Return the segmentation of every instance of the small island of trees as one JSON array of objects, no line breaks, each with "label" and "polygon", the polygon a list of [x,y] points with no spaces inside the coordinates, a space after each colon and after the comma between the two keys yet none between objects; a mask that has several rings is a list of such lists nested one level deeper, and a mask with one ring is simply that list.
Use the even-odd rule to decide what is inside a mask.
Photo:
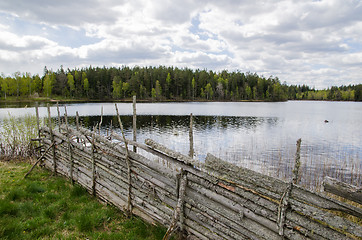
[{"label": "small island of trees", "polygon": [[279,81],[278,77],[264,77],[250,72],[244,73],[237,71],[230,72],[225,70],[220,72],[204,70],[161,66],[157,67],[129,67],[125,66],[117,68],[97,67],[91,67],[65,70],[62,67],[56,71],[48,70],[45,66],[43,76],[17,72],[10,76],[0,76],[0,98],[6,100],[10,98],[14,99],[35,98],[41,97],[50,98],[56,97],[66,99],[101,100],[125,100],[136,94],[139,100],[166,101],[243,101],[275,101],[298,100],[323,100],[346,101],[362,101],[362,84],[345,86],[335,86],[322,90],[317,90],[305,85],[288,85]]}]

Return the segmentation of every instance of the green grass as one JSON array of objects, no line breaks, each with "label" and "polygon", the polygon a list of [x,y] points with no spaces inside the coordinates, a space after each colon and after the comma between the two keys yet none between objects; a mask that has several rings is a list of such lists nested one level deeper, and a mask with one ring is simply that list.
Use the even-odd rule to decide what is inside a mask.
[{"label": "green grass", "polygon": [[160,226],[154,226],[144,222],[140,218],[136,217],[127,218],[123,213],[114,207],[101,204],[97,199],[88,194],[86,190],[77,185],[73,185],[67,180],[63,178],[51,176],[51,172],[36,167],[26,180],[22,178],[31,166],[27,163],[22,162],[18,163],[0,162],[0,239],[150,239],[161,239],[165,233],[166,229]]}]

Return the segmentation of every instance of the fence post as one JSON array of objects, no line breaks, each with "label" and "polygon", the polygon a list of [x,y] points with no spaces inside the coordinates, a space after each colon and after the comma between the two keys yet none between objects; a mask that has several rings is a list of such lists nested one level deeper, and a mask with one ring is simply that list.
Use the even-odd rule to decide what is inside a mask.
[{"label": "fence post", "polygon": [[103,121],[103,105],[101,108],[101,117],[100,122],[98,128],[98,134],[100,134],[102,121]]},{"label": "fence post", "polygon": [[112,120],[111,118],[110,127],[109,140],[112,141],[113,128],[112,124],[113,126]]},{"label": "fence post", "polygon": [[53,147],[52,146],[53,163],[53,172],[55,176],[56,174],[56,167],[57,169],[56,160],[55,143],[55,141],[52,128],[51,118],[50,107],[49,103],[47,104],[48,116],[48,125],[50,133],[51,140]]},{"label": "fence post", "polygon": [[163,240],[168,240],[171,236],[173,232],[177,229],[177,224],[179,221],[179,226],[181,235],[185,234],[184,233],[184,207],[186,191],[187,183],[187,173],[182,168],[181,170],[180,177],[176,180],[180,183],[176,184],[180,187],[176,188],[178,198],[177,203],[175,207],[173,216],[172,221],[168,229],[163,238]]},{"label": "fence post", "polygon": [[57,101],[56,107],[57,107],[58,119],[58,123],[59,133],[61,131],[60,127],[61,123],[60,112],[58,103]]},{"label": "fence post", "polygon": [[37,124],[38,138],[40,138],[40,124],[39,115],[38,102],[36,102],[35,111],[36,109],[36,116]]},{"label": "fence post", "polygon": [[[77,110],[76,113],[76,130],[79,131],[79,114]],[[77,143],[81,142],[79,141],[79,137],[77,137]]]},{"label": "fence post", "polygon": [[126,155],[126,159],[128,178],[128,191],[127,210],[127,214],[130,215],[132,214],[131,194],[131,164],[129,158],[129,153],[127,140],[126,140],[123,128],[123,125],[121,121],[118,109],[117,104],[115,104],[116,112],[121,131],[125,145]]},{"label": "fence post", "polygon": [[96,125],[93,129],[92,136],[92,148],[91,152],[92,164],[92,188],[91,186],[92,191],[92,195],[96,196],[95,182],[96,178],[95,167],[95,150],[96,152],[95,143],[95,132],[97,128],[97,126]]},{"label": "fence post", "polygon": [[300,155],[301,139],[297,139],[297,147],[295,159],[295,163],[293,171],[293,176],[292,180],[285,191],[279,203],[277,220],[277,224],[279,229],[279,234],[280,236],[284,236],[284,227],[286,215],[286,212],[289,206],[289,197],[292,191],[293,185],[297,183],[299,173],[300,161]]},{"label": "fence post", "polygon": [[[137,134],[136,129],[137,131],[136,124],[136,118],[137,120],[136,111],[136,97],[134,94],[133,99],[133,141],[136,142],[137,140]],[[134,150],[132,151],[137,152],[137,148],[134,144],[133,149]]]},{"label": "fence post", "polygon": [[79,114],[77,110],[76,113],[76,130],[79,131]]},{"label": "fence post", "polygon": [[189,155],[192,159],[194,154],[193,138],[193,116],[191,112],[190,117],[190,121],[189,136],[190,148]]},{"label": "fence post", "polygon": [[67,111],[66,106],[64,106],[65,114],[64,116],[65,120],[67,134],[68,152],[70,165],[70,169],[69,176],[71,180],[72,184],[74,184],[73,175],[73,167],[74,163],[73,161],[72,146],[70,140],[70,133],[68,123],[67,115]]}]

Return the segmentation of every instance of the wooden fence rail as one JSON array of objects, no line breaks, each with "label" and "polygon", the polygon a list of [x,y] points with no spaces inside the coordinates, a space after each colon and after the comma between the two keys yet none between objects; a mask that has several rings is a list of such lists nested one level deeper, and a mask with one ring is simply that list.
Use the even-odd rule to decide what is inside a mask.
[{"label": "wooden fence rail", "polygon": [[[53,149],[44,153],[44,165],[51,170],[65,176],[78,183],[102,200],[139,216],[150,222],[156,222],[169,227],[164,239],[168,238],[175,230],[179,230],[184,236],[192,236],[202,239],[345,239],[362,239],[362,209],[305,189],[297,185],[264,175],[242,167],[238,167],[209,154],[203,164],[188,156],[182,155],[148,138],[144,144],[129,140],[113,133],[110,139],[87,129],[77,126],[76,130],[66,125],[60,125],[59,130],[52,129],[50,125],[40,129],[44,149]],[[124,141],[138,151],[126,150]],[[358,219],[354,222],[349,220],[351,218]]]}]

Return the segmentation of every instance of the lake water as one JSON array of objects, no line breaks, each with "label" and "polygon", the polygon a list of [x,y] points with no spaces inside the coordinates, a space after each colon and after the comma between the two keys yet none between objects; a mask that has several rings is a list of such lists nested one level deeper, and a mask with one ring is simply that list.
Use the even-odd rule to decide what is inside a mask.
[{"label": "lake water", "polygon": [[[361,186],[362,160],[362,102],[331,102],[289,101],[276,103],[252,102],[211,102],[175,103],[137,103],[137,141],[143,142],[145,138],[150,138],[175,150],[187,155],[189,151],[189,129],[190,113],[193,113],[193,121],[195,158],[203,161],[208,152],[225,160],[269,175],[287,179],[291,179],[291,172],[293,168],[296,149],[296,140],[302,138],[301,157],[302,184],[313,186],[319,183],[326,174],[356,185]],[[67,110],[70,117],[70,122],[74,124],[76,111],[79,112],[81,122],[90,130],[100,119],[101,107],[103,107],[102,133],[106,134],[112,120],[115,129],[117,121],[114,103],[75,103],[67,104]],[[25,109],[25,103],[0,105],[0,121],[9,114],[19,117],[29,114],[35,114],[34,107],[29,105]],[[122,121],[126,130],[126,136],[132,140],[132,103],[117,103]],[[42,105],[39,110],[41,118],[47,116],[46,106]],[[53,118],[57,116],[57,108],[53,105],[51,109]],[[61,115],[64,115],[64,104],[60,104]]]}]

